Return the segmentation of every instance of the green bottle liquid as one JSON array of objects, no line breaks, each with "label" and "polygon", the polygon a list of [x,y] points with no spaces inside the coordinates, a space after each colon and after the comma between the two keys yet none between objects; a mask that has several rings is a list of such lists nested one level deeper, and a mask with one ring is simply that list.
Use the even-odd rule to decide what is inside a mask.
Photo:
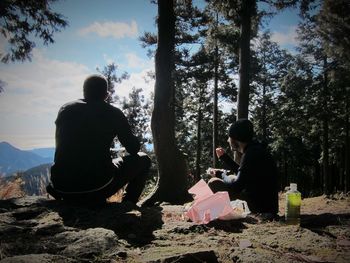
[{"label": "green bottle liquid", "polygon": [[290,184],[290,189],[286,194],[286,201],[285,218],[286,224],[291,225],[299,225],[300,223],[300,216],[301,198],[301,194],[297,189],[297,184],[293,183]]}]

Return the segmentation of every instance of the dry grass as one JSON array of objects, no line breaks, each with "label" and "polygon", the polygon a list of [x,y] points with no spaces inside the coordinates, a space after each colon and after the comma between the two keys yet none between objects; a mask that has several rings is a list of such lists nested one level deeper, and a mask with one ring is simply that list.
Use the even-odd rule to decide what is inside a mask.
[{"label": "dry grass", "polygon": [[0,185],[2,186],[0,190],[0,199],[8,199],[13,198],[26,196],[22,188],[23,184],[23,180],[21,178],[17,178],[13,181],[9,182],[4,182]]}]

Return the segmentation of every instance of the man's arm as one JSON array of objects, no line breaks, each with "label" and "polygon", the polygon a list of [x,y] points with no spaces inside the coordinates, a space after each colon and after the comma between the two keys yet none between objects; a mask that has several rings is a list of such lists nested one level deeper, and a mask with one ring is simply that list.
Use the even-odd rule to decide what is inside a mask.
[{"label": "man's arm", "polygon": [[233,172],[237,174],[239,167],[239,165],[226,153],[225,153],[219,157],[219,160],[223,162],[227,167],[229,169],[233,171]]},{"label": "man's arm", "polygon": [[234,192],[238,193],[240,192],[247,187],[248,184],[253,184],[256,180],[256,178],[253,178],[255,168],[258,163],[259,159],[259,155],[255,152],[249,151],[242,155],[241,164],[239,167],[236,180],[231,183],[230,184],[230,189]]},{"label": "man's arm", "polygon": [[118,119],[119,128],[117,136],[120,142],[126,149],[126,151],[132,155],[138,153],[140,149],[140,143],[137,137],[133,134],[130,126],[124,114],[119,110],[119,114]]}]

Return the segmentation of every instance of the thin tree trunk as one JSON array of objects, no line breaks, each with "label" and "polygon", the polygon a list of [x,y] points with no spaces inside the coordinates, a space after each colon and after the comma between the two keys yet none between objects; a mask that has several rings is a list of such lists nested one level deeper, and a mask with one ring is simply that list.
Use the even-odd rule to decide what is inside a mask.
[{"label": "thin tree trunk", "polygon": [[219,80],[218,73],[218,64],[219,58],[218,47],[216,44],[215,48],[215,52],[214,79],[214,93],[213,112],[213,146],[212,144],[213,150],[213,167],[215,168],[217,165],[217,159],[216,150],[218,138],[218,78]]},{"label": "thin tree trunk", "polygon": [[288,177],[288,165],[287,154],[285,149],[283,149],[283,162],[284,174],[282,182],[283,180],[283,187],[286,187],[289,182],[290,184],[290,181]]},{"label": "thin tree trunk", "polygon": [[196,182],[200,180],[201,176],[200,175],[201,171],[200,171],[201,153],[202,149],[201,134],[202,113],[201,106],[201,102],[200,102],[198,108],[197,128],[197,137],[196,162],[196,169],[195,180]]},{"label": "thin tree trunk", "polygon": [[266,86],[264,82],[263,90],[263,94],[262,111],[262,126],[263,140],[266,141],[267,141],[267,122],[266,117],[267,113],[266,104]]},{"label": "thin tree trunk", "polygon": [[317,191],[317,193],[318,193],[322,192],[322,181],[320,167],[318,160],[314,160],[314,172],[313,185],[313,189]]},{"label": "thin tree trunk", "polygon": [[323,162],[324,190],[325,194],[329,194],[331,190],[330,187],[331,187],[331,183],[329,169],[329,134],[328,113],[328,97],[329,99],[328,90],[328,86],[327,65],[327,59],[325,56],[324,61],[324,69],[323,90],[323,109],[324,111],[322,124],[323,128]]},{"label": "thin tree trunk", "polygon": [[[266,79],[263,79],[262,96],[262,136],[264,141],[266,142],[267,140],[267,122],[266,118],[267,114],[266,97],[267,82]],[[267,55],[266,52],[263,52],[262,59],[263,57],[262,61],[264,70],[264,72],[267,72],[266,65],[267,65],[266,60]]]},{"label": "thin tree trunk", "polygon": [[178,149],[176,145],[175,138],[174,86],[173,73],[175,68],[174,61],[175,37],[175,25],[174,2],[172,1],[158,1],[158,44],[155,57],[156,61],[155,71],[156,75],[154,101],[154,108],[152,114],[151,125],[154,143],[154,148],[157,160],[159,177],[156,189],[146,201],[144,201],[144,205],[151,205],[158,201],[166,201],[175,204],[185,203],[190,197],[187,191],[187,184],[188,168],[184,156]]},{"label": "thin tree trunk", "polygon": [[346,128],[345,145],[345,176],[344,188],[345,192],[348,192],[350,189],[350,140],[349,131],[350,127],[349,100],[350,91],[349,93],[350,88],[348,87],[347,86],[348,91],[347,92],[348,95],[346,97],[346,123],[345,130]]},{"label": "thin tree trunk", "polygon": [[[219,78],[218,74],[219,60],[219,51],[217,43],[217,39],[215,43],[214,64],[214,81],[213,102],[213,119],[212,136],[213,134],[212,152],[213,164],[212,164],[214,168],[218,166],[217,165],[218,160],[216,154],[216,150],[218,139],[218,86]],[[216,12],[216,29],[217,31],[218,23],[218,12]]]},{"label": "thin tree trunk", "polygon": [[250,45],[251,25],[251,21],[252,11],[256,1],[250,0],[246,0],[242,2],[242,9],[240,33],[239,52],[239,79],[240,77],[237,104],[237,119],[244,118],[248,118],[249,98],[249,81],[250,59]]},{"label": "thin tree trunk", "polygon": [[339,186],[338,186],[341,191],[344,191],[345,189],[345,154],[345,144],[344,146],[343,144],[338,153],[338,160],[339,176]]}]

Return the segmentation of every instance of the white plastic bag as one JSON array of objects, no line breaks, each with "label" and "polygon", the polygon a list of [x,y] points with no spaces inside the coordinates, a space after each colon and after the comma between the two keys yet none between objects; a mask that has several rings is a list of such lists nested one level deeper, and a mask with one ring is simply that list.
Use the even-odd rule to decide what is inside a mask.
[{"label": "white plastic bag", "polygon": [[221,220],[230,220],[235,219],[246,218],[247,215],[250,214],[250,211],[246,201],[238,199],[231,201],[230,204],[232,208],[231,212],[224,216],[220,217]]}]

